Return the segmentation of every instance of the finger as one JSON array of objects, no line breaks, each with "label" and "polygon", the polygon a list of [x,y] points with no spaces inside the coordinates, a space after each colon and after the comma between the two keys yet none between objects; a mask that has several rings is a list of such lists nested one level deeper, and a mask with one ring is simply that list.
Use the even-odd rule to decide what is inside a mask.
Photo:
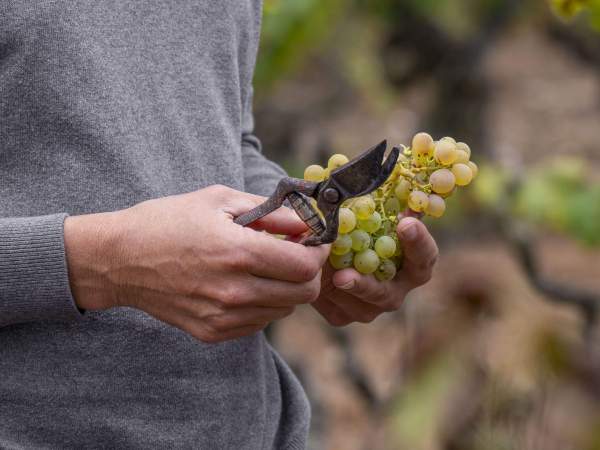
[{"label": "finger", "polygon": [[370,323],[381,314],[385,311],[375,305],[364,301],[348,293],[342,291],[338,291],[328,297],[328,299],[344,312],[349,317],[355,322],[366,323]]},{"label": "finger", "polygon": [[335,304],[325,298],[321,298],[312,304],[312,305],[327,321],[331,325],[337,327],[342,327],[347,325],[353,322],[352,318],[349,316],[340,308]]},{"label": "finger", "polygon": [[353,269],[349,268],[334,273],[332,280],[334,285],[337,289],[348,293],[365,301],[376,304],[385,301],[389,294],[387,290],[387,284],[377,281],[373,275],[363,275]]},{"label": "finger", "polygon": [[219,343],[234,340],[253,335],[257,333],[262,331],[269,323],[265,323],[261,325],[256,325],[240,327],[223,332],[216,332],[218,333],[209,332],[208,339],[202,339],[202,336],[196,337],[206,343]]},{"label": "finger", "polygon": [[282,234],[288,236],[294,236],[299,235],[307,231],[308,229],[307,225],[303,222],[294,210],[286,207],[281,207],[268,215],[258,220],[249,226],[252,229],[260,231],[266,231],[273,234]]},{"label": "finger", "polygon": [[[256,221],[249,225],[250,228],[275,234],[294,235],[301,234],[307,230],[307,226],[300,218],[293,209],[282,206],[264,217]],[[230,215],[232,219],[246,213],[265,202],[268,198],[242,192],[232,191],[236,194],[230,196],[221,207],[223,211]]]},{"label": "finger", "polygon": [[[294,308],[242,308],[231,311],[224,311],[214,307],[204,308],[196,302],[188,302],[179,300],[177,308],[172,307],[167,310],[162,310],[159,315],[152,314],[162,321],[185,331],[200,340],[207,342],[221,342],[256,333],[264,328],[270,323],[288,316],[293,312]],[[201,307],[194,309],[194,303]],[[207,311],[212,311],[208,315]]]},{"label": "finger", "polygon": [[428,231],[423,223],[414,218],[403,218],[399,223],[397,229],[398,235],[401,242],[404,258],[403,268],[398,278],[407,282],[412,287],[420,286],[428,282],[431,277],[433,268],[438,258],[439,252],[436,242]]},{"label": "finger", "polygon": [[[236,329],[253,326],[263,326],[274,321],[282,319],[290,315],[294,311],[294,307],[278,308],[256,307],[250,307],[224,311],[207,317],[202,317],[200,320],[206,323],[213,330],[219,332],[226,332]],[[194,318],[193,314],[191,317]]]},{"label": "finger", "polygon": [[258,277],[250,274],[240,274],[233,278],[229,278],[224,284],[214,283],[204,286],[199,298],[207,296],[220,302],[224,308],[260,307],[287,307],[310,303],[316,300],[320,293],[321,278],[319,274],[311,281],[299,283]]},{"label": "finger", "polygon": [[272,236],[247,229],[242,229],[242,242],[247,252],[248,263],[247,265],[249,273],[257,276],[279,280],[298,282],[309,282],[319,275],[321,269],[328,258],[330,246],[326,245],[311,247],[289,241],[278,239]]}]

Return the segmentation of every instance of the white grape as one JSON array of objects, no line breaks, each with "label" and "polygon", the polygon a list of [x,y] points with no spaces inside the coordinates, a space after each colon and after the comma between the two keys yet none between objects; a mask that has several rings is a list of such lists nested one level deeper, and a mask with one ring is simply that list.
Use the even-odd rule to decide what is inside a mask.
[{"label": "white grape", "polygon": [[307,167],[304,173],[304,179],[308,181],[315,182],[322,182],[325,177],[325,172],[324,168],[319,165],[312,165]]},{"label": "white grape", "polygon": [[410,195],[408,199],[408,205],[413,211],[418,212],[423,212],[427,206],[428,202],[428,195],[421,191],[413,191]]},{"label": "white grape", "polygon": [[405,201],[407,200],[411,190],[411,183],[407,180],[405,178],[401,178],[397,185],[396,185],[394,193],[397,198],[401,201]]},{"label": "white grape", "polygon": [[479,171],[479,169],[476,163],[469,161],[467,164],[471,170],[472,172],[473,178],[474,180],[477,176]]},{"label": "white grape", "polygon": [[358,253],[354,255],[354,266],[357,271],[363,274],[371,274],[375,272],[379,266],[380,260],[376,252],[370,249],[368,249]]},{"label": "white grape", "polygon": [[460,164],[454,164],[452,168],[452,173],[454,174],[456,181],[457,186],[466,186],[472,181],[473,177],[473,173],[470,167],[466,164],[458,163]]},{"label": "white grape", "polygon": [[457,156],[455,162],[454,160],[455,165],[457,163],[467,164],[469,161],[469,156],[465,150],[457,150]]},{"label": "white grape", "polygon": [[350,235],[352,242],[352,249],[357,252],[363,251],[367,249],[371,246],[372,241],[370,235],[366,231],[362,230],[354,230]]},{"label": "white grape", "polygon": [[337,255],[333,254],[333,253],[329,255],[329,261],[331,265],[334,269],[339,270],[352,267],[354,259],[354,252],[349,252],[342,255]]},{"label": "white grape", "polygon": [[422,164],[426,163],[429,157],[433,155],[434,142],[432,137],[426,133],[418,133],[413,137],[411,149],[415,158],[417,158],[418,162]]},{"label": "white grape", "polygon": [[393,257],[396,252],[396,248],[397,246],[395,241],[392,237],[388,236],[380,236],[375,243],[374,248],[377,254],[382,258],[388,258]]},{"label": "white grape", "polygon": [[376,232],[381,227],[382,221],[381,215],[377,212],[375,212],[366,219],[358,221],[358,228],[359,228],[371,234]]},{"label": "white grape", "polygon": [[445,194],[451,192],[454,188],[456,181],[454,174],[450,170],[446,169],[439,169],[432,173],[429,180],[433,191],[439,194]]},{"label": "white grape", "polygon": [[469,146],[466,143],[460,142],[456,144],[456,146],[457,150],[462,151],[464,151],[467,155],[469,159],[471,156],[471,150]]},{"label": "white grape", "polygon": [[431,194],[428,199],[428,204],[425,210],[425,213],[430,216],[437,218],[442,217],[445,211],[446,207],[445,200],[441,197],[435,194]]},{"label": "white grape", "polygon": [[331,171],[335,170],[344,165],[348,163],[349,161],[348,157],[342,154],[333,154],[335,155],[331,156],[328,162],[328,168]]},{"label": "white grape", "polygon": [[369,196],[364,196],[355,200],[352,208],[356,215],[359,220],[368,219],[375,211],[376,206],[374,200]]},{"label": "white grape", "polygon": [[401,207],[400,201],[395,197],[391,197],[385,202],[384,207],[387,216],[396,216],[400,213]]},{"label": "white grape", "polygon": [[336,240],[332,243],[331,248],[331,252],[336,255],[342,255],[347,253],[351,250],[352,246],[352,239],[350,235],[344,234],[339,234]]},{"label": "white grape", "polygon": [[338,229],[339,233],[347,234],[353,231],[357,224],[357,220],[355,215],[350,208],[340,208],[339,213],[339,225]]},{"label": "white grape", "polygon": [[457,152],[456,145],[448,140],[443,140],[438,142],[435,148],[434,153],[435,158],[440,164],[445,165],[450,165],[454,163],[457,157]]},{"label": "white grape", "polygon": [[396,266],[393,261],[388,259],[384,259],[380,264],[374,274],[376,278],[380,281],[387,281],[392,280],[396,276],[397,270]]}]

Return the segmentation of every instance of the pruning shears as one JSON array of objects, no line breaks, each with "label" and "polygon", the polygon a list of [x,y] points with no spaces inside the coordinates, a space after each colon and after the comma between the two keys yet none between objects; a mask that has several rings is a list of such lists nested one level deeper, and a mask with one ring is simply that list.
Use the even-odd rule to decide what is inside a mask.
[{"label": "pruning shears", "polygon": [[[301,243],[308,246],[315,246],[330,243],[336,240],[338,233],[339,210],[343,202],[351,198],[367,195],[381,186],[389,177],[394,169],[400,153],[399,149],[394,147],[384,162],[384,158],[387,147],[387,140],[366,151],[346,164],[331,172],[329,178],[321,182],[312,182],[289,177],[283,178],[279,183],[274,193],[262,204],[248,212],[236,218],[234,222],[239,225],[246,226],[267,215],[282,206],[287,199],[291,206],[311,230],[312,234],[304,238]],[[317,206],[323,216],[324,221],[310,203],[309,198],[317,200]]]}]

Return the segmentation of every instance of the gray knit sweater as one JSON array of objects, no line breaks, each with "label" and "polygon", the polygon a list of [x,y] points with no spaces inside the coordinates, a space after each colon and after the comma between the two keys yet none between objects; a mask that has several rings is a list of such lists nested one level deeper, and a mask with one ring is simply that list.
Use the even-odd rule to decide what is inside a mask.
[{"label": "gray knit sweater", "polygon": [[0,448],[168,448],[237,449],[305,448],[309,407],[297,380],[260,334],[219,345],[207,345],[139,311],[127,308],[80,314],[70,293],[64,248],[63,225],[65,216],[126,208],[147,199],[191,191],[216,183],[266,195],[284,172],[261,155],[259,142],[252,134],[251,81],[259,36],[261,1],[252,0],[0,0]]}]

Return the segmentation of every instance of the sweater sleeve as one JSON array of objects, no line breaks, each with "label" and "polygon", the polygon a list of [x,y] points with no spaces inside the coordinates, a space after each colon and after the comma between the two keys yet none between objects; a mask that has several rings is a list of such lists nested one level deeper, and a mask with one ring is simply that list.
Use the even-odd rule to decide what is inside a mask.
[{"label": "sweater sleeve", "polygon": [[20,218],[0,218],[0,327],[18,323],[46,320],[73,320],[83,317],[76,305],[70,289],[64,242],[64,221],[68,214],[54,214],[45,216]]},{"label": "sweater sleeve", "polygon": [[268,196],[272,194],[281,178],[287,176],[286,172],[277,164],[265,157],[262,153],[261,141],[254,134],[254,121],[252,109],[252,95],[250,94],[245,106],[243,115],[242,148],[242,154],[244,170],[244,182],[246,191],[257,195]]}]

